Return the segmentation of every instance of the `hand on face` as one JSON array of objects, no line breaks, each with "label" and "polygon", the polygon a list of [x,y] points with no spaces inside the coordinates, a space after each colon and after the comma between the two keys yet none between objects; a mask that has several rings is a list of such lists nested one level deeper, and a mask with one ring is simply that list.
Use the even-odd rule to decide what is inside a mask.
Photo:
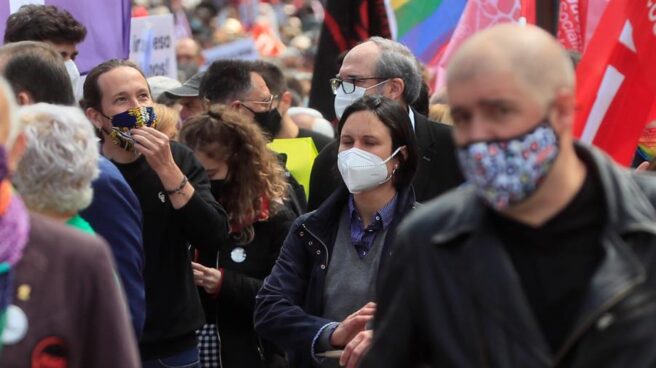
[{"label": "hand on face", "polygon": [[90,118],[96,125],[96,127],[101,129],[108,134],[114,127],[112,119],[134,108],[147,107],[152,107],[153,103],[146,80],[138,70],[128,66],[119,66],[103,74],[98,77],[98,87],[102,95],[101,105],[99,109],[95,109],[91,108],[87,109]]},{"label": "hand on face", "polygon": [[168,136],[161,132],[151,127],[134,128],[130,132],[135,142],[135,148],[137,152],[141,153],[154,171],[159,172],[170,166],[175,165],[172,155]]}]

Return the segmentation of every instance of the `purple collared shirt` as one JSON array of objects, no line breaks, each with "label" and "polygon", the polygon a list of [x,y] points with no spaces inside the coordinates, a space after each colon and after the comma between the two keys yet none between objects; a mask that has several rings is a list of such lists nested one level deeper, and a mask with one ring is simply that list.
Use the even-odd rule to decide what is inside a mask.
[{"label": "purple collared shirt", "polygon": [[356,250],[360,259],[364,258],[373,246],[377,234],[381,233],[387,229],[393,220],[398,195],[396,195],[379,211],[375,215],[373,220],[367,228],[364,228],[362,220],[355,206],[353,194],[349,196],[348,206],[350,217],[350,234],[352,243]]}]

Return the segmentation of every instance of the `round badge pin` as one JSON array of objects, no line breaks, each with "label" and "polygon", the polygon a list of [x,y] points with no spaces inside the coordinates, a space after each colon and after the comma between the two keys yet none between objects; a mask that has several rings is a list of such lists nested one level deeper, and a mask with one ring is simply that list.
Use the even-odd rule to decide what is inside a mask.
[{"label": "round badge pin", "polygon": [[231,258],[234,262],[239,263],[240,263],[244,262],[246,258],[246,254],[245,249],[240,247],[235,247],[231,252]]},{"label": "round badge pin", "polygon": [[22,340],[26,335],[28,328],[28,320],[26,315],[22,309],[14,305],[10,305],[7,310],[7,319],[5,328],[2,337],[3,343],[9,345],[14,344]]}]

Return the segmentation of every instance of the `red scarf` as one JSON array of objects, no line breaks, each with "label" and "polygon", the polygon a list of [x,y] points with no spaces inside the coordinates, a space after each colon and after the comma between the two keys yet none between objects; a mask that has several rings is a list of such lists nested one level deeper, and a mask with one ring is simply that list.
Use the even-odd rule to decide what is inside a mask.
[{"label": "red scarf", "polygon": [[230,221],[230,233],[238,233],[244,228],[251,225],[256,222],[269,220],[270,210],[270,201],[265,196],[261,196],[260,204],[260,209],[259,213],[255,216],[253,216],[242,223],[238,223],[234,221]]}]

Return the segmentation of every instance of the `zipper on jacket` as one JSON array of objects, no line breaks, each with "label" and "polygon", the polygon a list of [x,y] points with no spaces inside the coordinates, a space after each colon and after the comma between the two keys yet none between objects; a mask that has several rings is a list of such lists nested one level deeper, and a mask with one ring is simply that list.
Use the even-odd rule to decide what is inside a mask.
[{"label": "zipper on jacket", "polygon": [[303,229],[306,231],[313,237],[323,246],[325,254],[324,256],[325,260],[325,266],[327,270],[329,258],[328,249],[328,248],[324,242],[317,236],[308,229],[305,224],[302,224]]},{"label": "zipper on jacket", "polygon": [[261,339],[257,334],[256,337],[256,346],[260,360],[261,364],[261,367],[265,368],[267,366],[267,362],[263,350],[263,345]]},{"label": "zipper on jacket", "polygon": [[218,319],[217,322],[214,326],[215,326],[215,330],[218,338],[218,355],[219,367],[223,367],[222,358],[222,350],[223,346],[222,345],[222,341],[221,336],[218,329]]},{"label": "zipper on jacket", "polygon": [[[216,321],[215,325],[215,330],[217,335],[218,341],[218,357],[219,367],[223,367],[222,358],[222,347],[223,349],[221,335],[219,331],[219,326],[218,315]],[[217,251],[217,253],[215,261],[215,267],[218,271],[219,267],[219,260],[220,256],[219,255],[220,251]],[[221,276],[223,277],[223,273]]]},{"label": "zipper on jacket", "polygon": [[619,293],[605,304],[603,307],[591,314],[589,318],[578,328],[574,331],[566,341],[566,343],[559,351],[555,358],[553,366],[557,367],[559,363],[563,360],[571,348],[576,344],[578,339],[593,325],[597,318],[619,302],[623,298],[638,285],[644,281],[644,276],[634,281],[626,287],[623,291]]}]

